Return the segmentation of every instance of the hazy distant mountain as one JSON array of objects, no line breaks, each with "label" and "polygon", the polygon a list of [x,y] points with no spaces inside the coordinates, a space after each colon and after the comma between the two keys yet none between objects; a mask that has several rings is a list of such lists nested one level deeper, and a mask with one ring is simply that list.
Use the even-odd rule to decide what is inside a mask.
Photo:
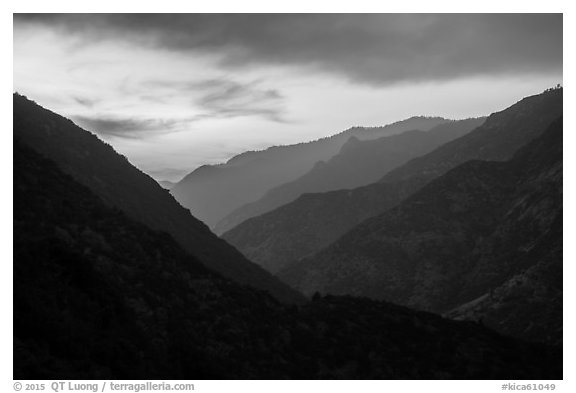
[{"label": "hazy distant mountain", "polygon": [[[562,263],[562,124],[561,120],[553,123],[544,134],[526,145],[509,162],[468,161],[433,181],[393,209],[363,222],[324,250],[280,273],[285,281],[307,294],[316,292],[365,296],[436,312],[445,312],[474,300],[482,304],[472,308],[475,316],[487,316],[484,322],[525,338],[549,338],[558,344],[562,336]],[[547,272],[541,277],[535,277],[535,271]],[[481,302],[486,295],[492,302]]]},{"label": "hazy distant mountain", "polygon": [[309,171],[316,162],[327,160],[336,154],[352,135],[362,140],[372,139],[416,129],[426,131],[449,120],[440,118],[415,117],[382,127],[367,128],[363,127],[354,127],[338,134],[311,142],[285,146],[275,146],[262,151],[252,151],[243,153],[234,157],[224,164],[202,166],[183,178],[171,191],[175,198],[184,206],[190,209],[193,215],[212,227],[236,208],[257,200],[272,188],[295,179]]},{"label": "hazy distant mountain", "polygon": [[339,153],[325,162],[321,161],[317,162],[309,172],[295,180],[273,188],[257,201],[243,206],[237,209],[218,223],[214,228],[214,233],[221,234],[228,231],[249,218],[261,215],[294,200],[304,193],[324,192],[333,190],[354,188],[372,183],[378,180],[389,171],[411,159],[426,153],[451,140],[461,136],[482,124],[485,118],[451,121],[437,126],[426,132],[415,130],[373,140],[361,140],[354,135],[344,144]]},{"label": "hazy distant mountain", "polygon": [[108,205],[119,209],[124,212],[131,218],[146,225],[152,229],[166,231],[186,250],[211,269],[241,283],[269,291],[280,300],[291,302],[302,301],[301,295],[292,290],[260,267],[249,261],[234,248],[216,236],[202,223],[190,215],[189,211],[178,204],[171,195],[159,186],[157,182],[130,164],[127,159],[114,151],[112,147],[102,142],[94,135],[82,129],[69,120],[41,107],[16,93],[13,97],[14,131],[14,139],[22,143],[55,162],[64,172],[70,175],[77,181],[90,189]]},{"label": "hazy distant mountain", "polygon": [[282,305],[265,293],[224,279],[211,272],[187,253],[167,234],[152,230],[132,220],[119,210],[108,206],[89,189],[62,172],[55,164],[23,145],[16,138],[14,151],[14,379],[153,379],[173,380],[224,379],[444,379],[562,379],[562,354],[560,349],[525,343],[501,336],[475,323],[450,321],[435,315],[385,303],[362,299],[330,297],[320,298],[299,307]]},{"label": "hazy distant mountain", "polygon": [[164,189],[169,190],[173,188],[176,183],[166,180],[160,180],[162,181],[158,181],[158,182]]},{"label": "hazy distant mountain", "polygon": [[251,218],[222,236],[256,262],[264,266],[287,266],[326,247],[364,220],[392,208],[433,179],[462,163],[470,159],[493,160],[507,160],[522,146],[542,133],[551,122],[562,114],[562,89],[549,91],[524,99],[505,110],[491,115],[483,125],[462,137],[447,143],[430,153],[412,160],[387,174],[380,182],[354,189],[303,195],[293,202],[258,217]]}]

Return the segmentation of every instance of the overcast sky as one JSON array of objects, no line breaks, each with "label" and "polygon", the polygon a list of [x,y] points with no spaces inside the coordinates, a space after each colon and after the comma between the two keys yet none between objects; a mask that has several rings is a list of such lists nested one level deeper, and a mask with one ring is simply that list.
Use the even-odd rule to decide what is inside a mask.
[{"label": "overcast sky", "polygon": [[14,90],[94,131],[133,163],[157,179],[177,180],[201,164],[223,162],[242,151],[317,139],[356,125],[378,126],[416,115],[437,115],[452,118],[479,116],[500,110],[527,95],[531,95],[562,82],[562,16],[552,14],[482,15],[350,14],[328,15],[167,15],[14,15]]}]

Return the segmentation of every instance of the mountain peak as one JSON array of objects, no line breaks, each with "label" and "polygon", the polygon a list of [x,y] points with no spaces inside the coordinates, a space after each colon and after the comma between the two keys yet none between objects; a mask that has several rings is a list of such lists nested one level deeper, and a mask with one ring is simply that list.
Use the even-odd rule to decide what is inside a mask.
[{"label": "mountain peak", "polygon": [[362,143],[361,139],[357,136],[352,134],[344,144],[340,150],[340,153],[353,149]]}]

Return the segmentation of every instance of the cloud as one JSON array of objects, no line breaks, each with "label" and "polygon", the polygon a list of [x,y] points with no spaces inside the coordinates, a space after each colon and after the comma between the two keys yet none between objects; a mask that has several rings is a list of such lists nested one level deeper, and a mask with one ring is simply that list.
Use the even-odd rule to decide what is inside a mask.
[{"label": "cloud", "polygon": [[[195,109],[200,112],[181,118],[143,118],[139,116],[119,116],[106,114],[88,115],[71,115],[72,119],[84,128],[93,131],[102,136],[131,139],[141,139],[154,135],[176,132],[186,129],[191,124],[203,120],[254,116],[261,117],[274,122],[286,122],[284,114],[283,97],[277,89],[260,88],[260,81],[241,83],[223,78],[219,78],[194,81],[174,81],[154,80],[141,82],[134,86],[130,87],[130,94],[135,95],[143,100],[167,105],[171,97],[190,96]],[[73,101],[88,109],[93,109],[99,100],[76,96],[72,96]],[[140,94],[140,90],[147,93]]]},{"label": "cloud", "polygon": [[306,66],[321,71],[340,74],[353,81],[374,84],[386,84],[410,81],[446,80],[479,75],[562,73],[562,14],[291,14],[148,14],[46,15],[14,14],[15,28],[41,25],[60,32],[81,37],[87,41],[108,40],[126,40],[140,45],[187,54],[207,53],[219,56],[221,66],[229,69],[244,68],[265,64]]},{"label": "cloud", "polygon": [[113,117],[103,116],[99,117],[95,116],[84,116],[78,115],[71,118],[81,126],[102,136],[114,137],[132,139],[142,139],[148,137],[152,134],[160,134],[173,132],[185,122],[181,120],[165,119],[149,119],[127,118]]},{"label": "cloud", "polygon": [[72,97],[75,102],[87,108],[91,108],[99,102],[99,100],[91,99],[83,97],[79,97],[75,96],[76,97]]},{"label": "cloud", "polygon": [[194,96],[193,103],[204,112],[194,117],[195,121],[210,118],[229,118],[247,116],[258,116],[274,122],[288,122],[285,118],[284,98],[278,89],[262,88],[258,81],[243,83],[223,78],[216,78],[196,81],[148,81],[143,85],[167,90],[168,94],[176,93]]},{"label": "cloud", "polygon": [[200,83],[201,86],[205,87],[208,93],[201,96],[195,103],[207,111],[209,116],[223,117],[254,116],[259,116],[271,121],[280,122],[284,122],[282,104],[283,98],[277,89],[260,89],[255,87],[254,84],[242,84],[226,80],[208,80]]}]

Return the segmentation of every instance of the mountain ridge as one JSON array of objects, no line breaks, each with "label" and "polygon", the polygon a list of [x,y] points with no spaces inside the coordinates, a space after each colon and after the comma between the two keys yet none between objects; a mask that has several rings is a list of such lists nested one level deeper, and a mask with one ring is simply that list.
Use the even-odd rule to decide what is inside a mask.
[{"label": "mountain ridge", "polygon": [[[256,260],[281,260],[283,264],[288,265],[325,248],[363,221],[391,209],[445,171],[458,165],[469,159],[492,159],[509,157],[544,130],[546,121],[551,122],[562,114],[562,88],[526,98],[503,110],[489,116],[484,124],[464,136],[454,140],[423,156],[414,159],[391,171],[376,183],[354,189],[304,195],[292,202],[261,216],[253,218],[221,236]],[[513,138],[507,137],[506,132],[513,133]],[[466,154],[459,154],[462,145]],[[488,141],[482,140],[483,135]]]},{"label": "mountain ridge", "polygon": [[341,189],[352,189],[378,181],[381,177],[389,171],[413,158],[426,153],[446,142],[463,135],[482,123],[485,118],[472,118],[462,120],[445,122],[426,131],[416,130],[409,130],[394,135],[384,136],[376,139],[362,140],[353,135],[345,142],[338,153],[325,161],[319,161],[307,172],[293,181],[285,183],[273,188],[257,201],[244,205],[230,213],[214,226],[214,232],[221,235],[249,218],[258,216],[297,199],[301,194],[331,191]]},{"label": "mountain ridge", "polygon": [[16,140],[14,144],[14,379],[21,379],[322,379],[453,379],[457,378],[540,379],[562,379],[562,357],[560,348],[529,343],[502,336],[475,323],[450,321],[439,316],[387,303],[347,297],[321,297],[300,306],[281,304],[265,292],[239,285],[212,272],[178,245],[171,236],[132,220],[122,211],[106,205],[97,195],[65,173],[53,162]]},{"label": "mountain ridge", "polygon": [[350,136],[354,135],[366,139],[374,139],[382,135],[393,134],[412,129],[427,130],[448,120],[440,118],[414,117],[387,126],[370,128],[354,127],[335,135],[310,142],[292,145],[276,146],[260,151],[246,152],[232,158],[225,164],[210,166],[203,166],[184,177],[171,191],[177,200],[197,217],[211,227],[233,210],[244,204],[255,201],[271,188],[292,180],[308,171],[317,161],[326,160],[335,155]]},{"label": "mountain ridge", "polygon": [[[278,274],[287,282],[307,294],[315,292],[366,296],[443,314],[499,288],[515,277],[545,260],[550,264],[538,268],[542,272],[549,268],[550,275],[556,278],[540,286],[544,292],[540,307],[561,309],[561,264],[554,263],[561,254],[562,192],[562,118],[551,124],[543,134],[519,149],[512,159],[504,162],[472,160],[460,165],[434,180],[391,210],[366,220],[325,249]],[[562,321],[557,315],[543,323],[538,321],[542,317],[529,302],[511,307],[519,324],[536,326],[528,337],[547,337],[546,331],[552,329],[554,333],[550,339],[560,342]],[[506,331],[513,330],[506,316],[501,313],[483,321]],[[516,331],[522,338],[525,332],[515,326]]]},{"label": "mountain ridge", "polygon": [[247,259],[233,247],[211,233],[207,226],[195,218],[153,179],[129,163],[127,159],[115,152],[112,147],[98,139],[96,135],[82,129],[69,120],[42,107],[22,96],[13,94],[14,138],[29,147],[57,163],[62,170],[93,191],[107,204],[123,211],[130,217],[156,230],[162,230],[171,234],[180,245],[211,269],[241,283],[269,291],[278,298],[288,302],[303,302],[302,296]]}]

